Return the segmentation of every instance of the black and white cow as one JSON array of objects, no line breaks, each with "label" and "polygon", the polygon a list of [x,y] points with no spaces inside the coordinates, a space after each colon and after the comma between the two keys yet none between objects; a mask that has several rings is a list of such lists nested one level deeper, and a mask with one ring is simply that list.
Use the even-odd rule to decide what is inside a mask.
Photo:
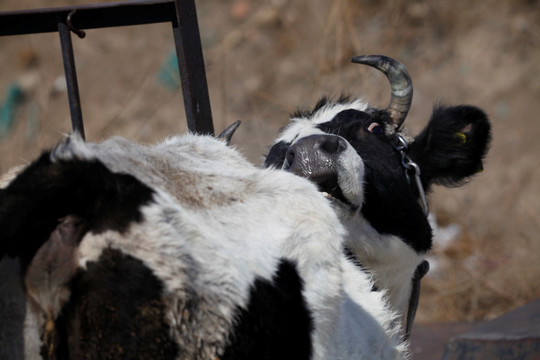
[{"label": "black and white cow", "polygon": [[412,99],[412,83],[406,69],[398,62],[388,57],[371,55],[353,58],[353,62],[365,64],[377,68],[388,77],[392,90],[390,103],[385,110],[376,109],[363,101],[344,98],[334,101],[324,98],[312,110],[296,112],[268,152],[265,162],[266,167],[282,169],[312,180],[332,202],[347,230],[344,250],[351,260],[374,276],[375,288],[386,291],[390,305],[404,318],[409,317],[408,332],[416,309],[419,281],[429,266],[423,259],[432,244],[432,230],[426,216],[429,210],[425,196],[433,184],[456,186],[483,169],[482,162],[490,143],[490,125],[484,112],[474,106],[436,107],[428,124],[418,136],[411,138],[406,136],[401,126],[408,112]]},{"label": "black and white cow", "polygon": [[[69,136],[18,173],[4,178],[0,198],[0,342],[0,358],[19,359],[289,359],[405,359],[407,353],[397,315],[387,307],[381,293],[372,291],[373,284],[369,276],[347,259],[343,251],[345,231],[330,203],[312,182],[285,171],[254,167],[224,141],[210,137],[187,134],[153,146],[143,146],[121,138],[112,138],[100,144],[85,142],[75,135]],[[362,204],[362,191],[357,187],[354,202]]]}]

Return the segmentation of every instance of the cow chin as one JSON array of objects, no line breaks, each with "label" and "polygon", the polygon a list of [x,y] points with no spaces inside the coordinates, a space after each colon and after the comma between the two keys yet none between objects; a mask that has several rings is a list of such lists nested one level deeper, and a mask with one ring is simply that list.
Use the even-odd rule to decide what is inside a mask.
[{"label": "cow chin", "polygon": [[[300,171],[294,171],[294,169],[289,169],[288,171],[298,176],[308,179],[316,185],[319,191],[325,198],[329,200],[332,206],[341,217],[349,218],[357,212],[361,204],[362,192],[363,191],[349,187],[356,182],[347,178],[350,176],[349,172],[340,173],[338,172],[333,172],[329,174],[313,176],[313,174]],[[342,184],[348,186],[342,188]]]}]

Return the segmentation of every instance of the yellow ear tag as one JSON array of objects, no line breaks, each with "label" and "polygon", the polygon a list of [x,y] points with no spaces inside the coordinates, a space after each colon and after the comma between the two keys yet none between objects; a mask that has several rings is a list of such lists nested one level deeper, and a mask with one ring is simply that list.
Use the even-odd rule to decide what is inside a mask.
[{"label": "yellow ear tag", "polygon": [[467,137],[465,133],[460,132],[456,132],[455,135],[459,140],[461,144],[465,144],[467,141]]},{"label": "yellow ear tag", "polygon": [[480,164],[478,170],[477,169],[476,173],[480,173],[484,171],[484,168],[482,163],[480,161]]}]

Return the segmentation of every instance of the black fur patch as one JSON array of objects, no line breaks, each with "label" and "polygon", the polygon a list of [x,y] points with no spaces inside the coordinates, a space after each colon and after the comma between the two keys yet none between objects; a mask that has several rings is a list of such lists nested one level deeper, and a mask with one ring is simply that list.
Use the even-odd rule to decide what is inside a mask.
[{"label": "black fur patch", "polygon": [[310,359],[312,350],[311,340],[312,322],[309,311],[302,294],[303,284],[294,264],[286,260],[282,260],[272,282],[260,279],[256,280],[251,289],[250,300],[247,309],[238,309],[237,324],[232,333],[229,345],[222,359],[239,360],[246,359],[259,359],[263,360],[278,359]]},{"label": "black fur patch", "polygon": [[416,138],[410,149],[410,155],[422,169],[422,179],[426,187],[433,183],[448,186],[458,186],[467,181],[470,177],[483,169],[482,162],[487,153],[491,139],[491,133],[490,124],[486,115],[483,111],[475,107],[462,105],[453,107],[436,107],[427,126]]},{"label": "black fur patch", "polygon": [[24,322],[26,314],[26,294],[25,294],[19,259],[13,259],[5,258],[0,261],[0,359],[24,359]]},{"label": "black fur patch", "polygon": [[376,231],[382,234],[387,234],[396,235],[401,238],[416,251],[420,253],[426,252],[431,248],[432,242],[432,230],[426,218],[415,197],[409,188],[408,184],[404,184],[399,181],[393,181],[389,183],[384,183],[385,179],[380,179],[379,174],[366,170],[364,206],[361,209],[362,215],[366,218]]},{"label": "black fur patch", "polygon": [[399,154],[394,148],[390,140],[384,133],[378,134],[371,133],[368,129],[371,124],[376,122],[382,126],[388,122],[388,113],[372,109],[367,112],[350,109],[338,113],[332,121],[318,125],[320,129],[327,133],[341,136],[346,139],[361,157],[365,166],[364,189],[364,203],[361,209],[362,214],[379,233],[397,235],[418,252],[424,252],[430,249],[432,236],[431,229],[414,193],[406,178]]},{"label": "black fur patch", "polygon": [[71,282],[70,288],[72,295],[55,324],[57,345],[55,354],[58,359],[176,359],[179,348],[170,336],[169,327],[165,320],[165,307],[162,300],[163,286],[161,282],[143,262],[114,249],[105,249],[97,262],[88,263],[87,270],[79,272]]},{"label": "black fur patch", "polygon": [[280,141],[272,146],[266,156],[265,161],[265,167],[272,167],[281,168],[285,160],[286,154],[291,144],[284,141]]},{"label": "black fur patch", "polygon": [[70,214],[77,216],[84,222],[87,230],[96,233],[111,229],[121,232],[126,230],[130,223],[140,221],[142,216],[139,209],[143,205],[151,201],[153,191],[131,175],[110,172],[99,160],[85,161],[80,160],[51,162],[49,153],[44,153],[40,158],[30,165],[0,193],[0,228],[3,234],[0,246],[0,258],[6,253],[13,257],[20,257],[25,267],[39,248],[48,238],[57,225],[60,218]]}]

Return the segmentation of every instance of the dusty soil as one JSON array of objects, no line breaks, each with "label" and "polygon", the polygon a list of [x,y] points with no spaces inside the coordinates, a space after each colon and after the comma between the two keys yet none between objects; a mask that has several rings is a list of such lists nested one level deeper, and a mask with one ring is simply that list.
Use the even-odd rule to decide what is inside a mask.
[{"label": "dusty soil", "polygon": [[[430,197],[431,207],[442,230],[430,258],[433,268],[425,282],[418,317],[419,321],[470,321],[491,318],[540,296],[540,238],[540,118],[540,3],[534,0],[434,1],[271,0],[267,1],[229,0],[197,3],[215,126],[218,131],[239,118],[243,123],[233,142],[252,162],[259,163],[276,133],[295,108],[312,105],[321,95],[345,93],[363,97],[375,105],[386,106],[389,96],[388,84],[383,76],[374,70],[349,63],[351,56],[378,53],[394,57],[406,65],[413,78],[415,93],[412,108],[406,124],[414,135],[427,123],[433,104],[472,104],[483,108],[490,116],[493,126],[493,144],[483,173],[460,189],[436,189]],[[153,142],[168,135],[186,131],[185,118],[180,94],[174,82],[166,84],[158,78],[173,49],[172,34],[169,24],[90,30],[84,40],[73,37],[87,139],[95,142],[115,134],[141,142]],[[0,106],[8,95],[10,86],[16,84],[24,95],[17,104],[12,126],[0,139],[0,172],[32,160],[44,148],[53,146],[63,134],[71,130],[57,33],[0,38]],[[89,3],[98,1],[40,0],[32,1],[2,0],[0,11]],[[452,241],[445,242],[442,235],[453,232]]]}]

